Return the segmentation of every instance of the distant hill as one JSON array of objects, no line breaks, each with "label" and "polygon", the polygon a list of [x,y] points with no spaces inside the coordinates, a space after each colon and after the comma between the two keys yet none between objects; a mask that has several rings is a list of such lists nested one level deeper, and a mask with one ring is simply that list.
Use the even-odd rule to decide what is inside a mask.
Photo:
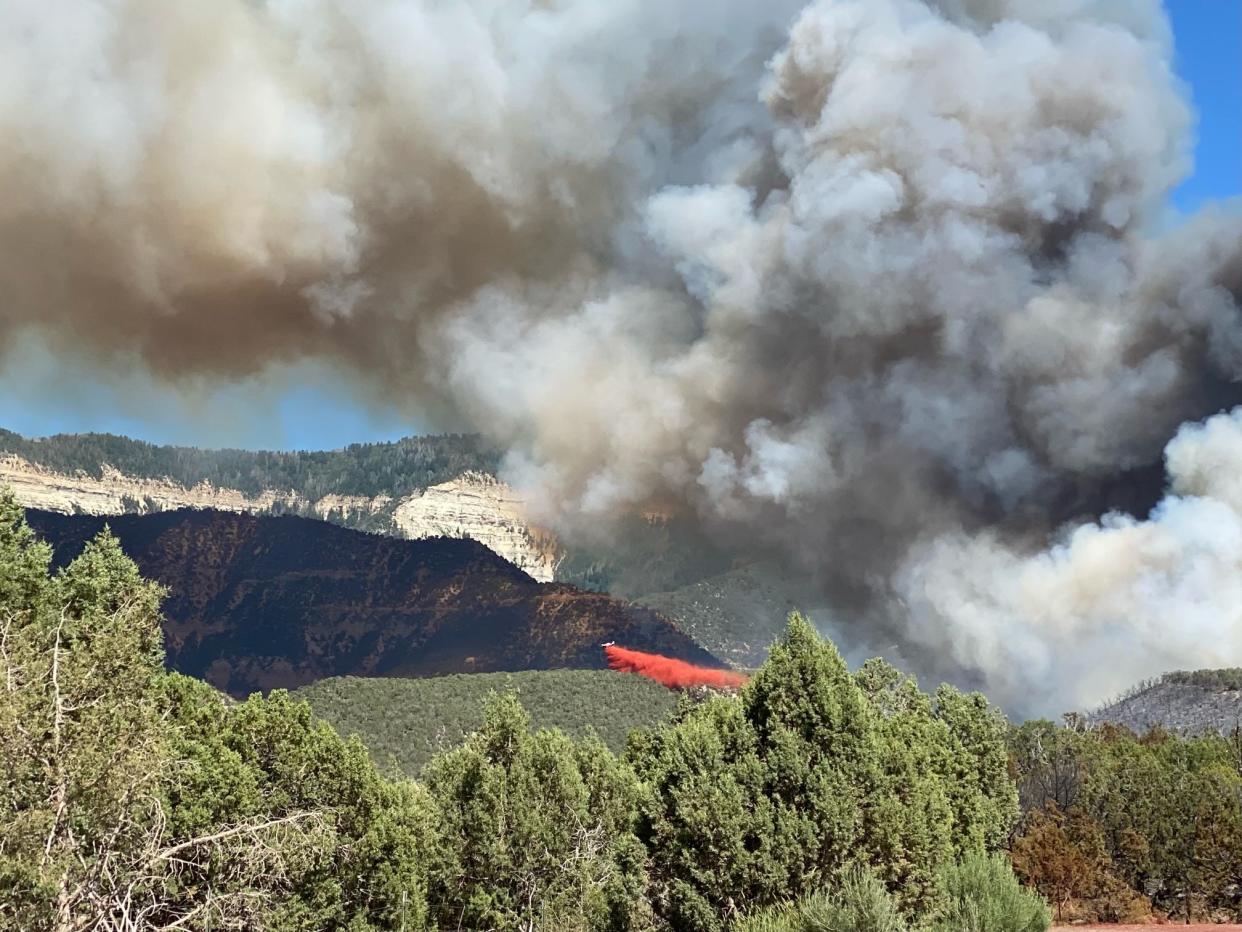
[{"label": "distant hill", "polygon": [[277,687],[294,687],[332,676],[422,676],[448,673],[605,667],[601,643],[612,639],[626,646],[713,665],[717,660],[668,620],[653,611],[564,584],[540,584],[474,540],[437,538],[415,541],[365,534],[310,519],[185,510],[146,515],[74,516],[28,510],[29,523],[56,548],[56,562],[68,561],[107,523],[145,575],[168,586],[165,635],[169,665],[236,696]]},{"label": "distant hill", "polygon": [[411,437],[394,443],[358,444],[337,451],[259,452],[157,446],[108,434],[59,435],[34,441],[0,429],[0,485],[8,486],[25,507],[65,514],[110,515],[152,513],[186,508],[316,518],[356,529],[415,539],[442,536],[475,539],[541,581],[551,581],[564,554],[553,534],[529,525],[521,495],[494,477],[499,455],[474,436]]},{"label": "distant hill", "polygon": [[731,556],[685,514],[633,514],[615,520],[604,543],[564,546],[552,533],[528,523],[521,494],[495,479],[500,454],[473,434],[412,437],[391,443],[356,444],[336,451],[260,452],[155,445],[111,434],[64,434],[34,440],[0,428],[0,485],[8,485],[28,509],[87,515],[149,514],[188,508],[322,519],[348,528],[414,539],[441,536],[475,539],[540,581],[555,581],[636,601],[666,616],[718,656],[742,667],[760,664],[790,608],[810,604],[798,598],[792,583],[773,567],[733,567]]},{"label": "distant hill", "polygon": [[778,567],[764,564],[752,564],[707,578],[676,589],[642,596],[637,602],[675,620],[678,625],[721,659],[740,667],[757,667],[766,659],[769,646],[781,634],[790,611],[812,603],[809,598],[801,601],[797,598],[800,588],[796,580]]},{"label": "distant hill", "polygon": [[593,731],[616,752],[623,750],[630,729],[654,724],[668,717],[676,707],[676,694],[638,675],[595,670],[543,670],[508,673],[461,674],[418,679],[340,677],[323,680],[297,690],[294,697],[307,700],[316,714],[331,723],[342,735],[358,735],[382,768],[415,776],[434,752],[451,747],[481,724],[481,703],[490,691],[516,690],[536,727],[559,728],[577,737]]},{"label": "distant hill", "polygon": [[101,479],[106,465],[128,476],[150,479],[168,478],[188,488],[204,482],[253,496],[268,490],[291,491],[310,501],[330,495],[398,498],[472,471],[495,473],[500,455],[475,435],[449,435],[410,437],[389,443],[355,444],[333,451],[253,451],[156,445],[112,434],[62,434],[34,440],[0,428],[0,453],[11,453],[43,468],[64,473],[82,472]]},{"label": "distant hill", "polygon": [[1242,725],[1242,668],[1217,670],[1179,671],[1166,674],[1160,679],[1140,684],[1118,699],[1088,714],[1087,719],[1092,723],[1106,722],[1124,726],[1141,733],[1156,726],[1178,734],[1195,735],[1214,732],[1226,735]]},{"label": "distant hill", "polygon": [[613,518],[609,523],[607,545],[596,547],[579,545],[569,551],[557,569],[557,580],[635,600],[647,594],[672,590],[729,570],[732,558],[692,520],[684,515],[645,515],[637,513]]}]

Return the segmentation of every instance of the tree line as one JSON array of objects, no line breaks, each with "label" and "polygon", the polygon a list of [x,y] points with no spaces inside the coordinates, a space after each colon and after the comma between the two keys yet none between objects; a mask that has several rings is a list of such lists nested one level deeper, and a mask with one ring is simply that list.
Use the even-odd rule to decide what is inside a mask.
[{"label": "tree line", "polygon": [[1028,722],[1012,731],[1011,751],[1024,811],[1011,845],[1013,863],[1019,875],[1049,899],[1061,919],[1114,922],[1140,921],[1155,913],[1189,922],[1242,919],[1242,731],[1185,738],[1155,728],[1142,736],[1107,723],[1091,727],[1072,715],[1060,727],[1046,721]]},{"label": "tree line", "polygon": [[[1043,932],[1051,919],[1043,897],[1019,883],[1004,852],[1035,836],[1037,806],[1021,818],[1019,797],[1037,798],[1004,718],[980,696],[942,687],[930,695],[882,660],[851,673],[834,647],[796,614],[768,660],[737,697],[683,698],[670,721],[632,732],[621,754],[598,740],[535,727],[513,692],[490,696],[479,728],[428,763],[419,780],[385,778],[356,739],[346,740],[283,691],[234,703],[204,684],[163,670],[158,586],[145,580],[105,532],[68,566],[52,574],[49,548],[31,533],[11,496],[0,497],[0,749],[0,926],[27,930],[238,929],[303,930],[658,930],[780,932],[816,929],[954,932]],[[1061,893],[1021,862],[1024,879],[1055,899]],[[1125,838],[1125,820],[1104,826]],[[1195,763],[1206,781],[1224,777]]]},{"label": "tree line", "polygon": [[468,470],[495,472],[499,464],[499,452],[485,444],[479,436],[455,434],[409,437],[390,443],[362,443],[331,451],[252,451],[232,449],[209,450],[187,447],[157,445],[107,433],[63,434],[31,440],[0,428],[0,451],[16,454],[30,462],[58,472],[72,473],[80,470],[99,479],[104,463],[128,475],[153,479],[169,478],[189,488],[203,482],[255,496],[265,490],[292,491],[313,501],[328,494],[401,497],[421,489],[450,480]]}]

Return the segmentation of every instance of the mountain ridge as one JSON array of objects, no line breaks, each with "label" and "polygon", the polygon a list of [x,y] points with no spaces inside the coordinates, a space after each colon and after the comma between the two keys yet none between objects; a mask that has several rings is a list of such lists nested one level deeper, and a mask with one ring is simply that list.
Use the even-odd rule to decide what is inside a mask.
[{"label": "mountain ridge", "polygon": [[12,488],[22,506],[67,514],[143,514],[187,508],[315,518],[350,528],[414,539],[439,535],[475,539],[541,581],[552,581],[564,554],[554,535],[529,524],[519,493],[492,475],[499,459],[474,436],[455,435],[409,438],[388,444],[359,444],[336,451],[281,453],[163,447],[108,434],[63,435],[32,441],[0,428],[0,485]]},{"label": "mountain ridge", "polygon": [[1086,714],[1086,721],[1093,725],[1106,723],[1126,727],[1138,734],[1155,728],[1186,736],[1197,736],[1214,733],[1228,735],[1242,728],[1242,669],[1172,671],[1152,680],[1140,683],[1118,698]]},{"label": "mountain ridge", "polygon": [[279,687],[295,687],[331,676],[356,675],[416,676],[446,673],[561,668],[603,669],[606,663],[599,645],[610,640],[712,666],[720,662],[668,619],[651,610],[561,583],[540,583],[476,541],[450,538],[407,540],[358,532],[310,519],[192,510],[169,511],[150,515],[74,516],[27,510],[29,524],[55,547],[55,561],[62,565],[107,525],[143,573],[167,586],[165,636],[170,665],[236,696]]},{"label": "mountain ridge", "polygon": [[71,474],[80,471],[94,478],[102,478],[107,467],[134,478],[167,479],[189,488],[205,482],[253,496],[268,490],[288,490],[310,499],[332,494],[367,497],[387,496],[397,498],[472,470],[495,474],[501,455],[474,434],[444,434],[406,437],[396,441],[352,444],[335,450],[255,451],[230,448],[213,449],[155,444],[120,435],[105,433],[59,434],[32,439],[0,427],[0,453],[9,453],[51,471]]}]

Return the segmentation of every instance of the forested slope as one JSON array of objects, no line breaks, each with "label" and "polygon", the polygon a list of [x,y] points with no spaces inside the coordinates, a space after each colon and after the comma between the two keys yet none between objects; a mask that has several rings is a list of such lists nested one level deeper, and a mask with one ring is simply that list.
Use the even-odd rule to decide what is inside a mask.
[{"label": "forested slope", "polygon": [[308,701],[315,714],[332,724],[344,736],[358,735],[383,770],[415,776],[434,754],[456,745],[482,724],[482,703],[490,693],[514,690],[537,728],[558,728],[577,738],[596,733],[615,754],[623,751],[628,733],[635,728],[653,726],[666,720],[676,707],[677,694],[642,676],[599,670],[544,670],[450,675],[417,679],[393,678],[334,677],[297,689],[293,697]]},{"label": "forested slope", "polygon": [[884,664],[851,674],[836,650],[796,617],[770,659],[739,694],[686,706],[674,720],[634,732],[622,757],[598,741],[535,728],[514,693],[488,699],[479,729],[429,762],[419,782],[381,777],[359,743],[347,741],[282,691],[233,704],[199,682],[163,671],[159,588],[144,580],[113,536],[100,533],[57,571],[11,497],[0,495],[0,617],[5,618],[0,656],[0,843],[0,926],[25,929],[268,929],[288,932],[481,929],[592,932],[726,932],[756,910],[842,887],[845,878],[864,873],[895,925],[961,932],[951,919],[997,899],[997,890],[1022,903],[1026,920],[995,932],[1043,932],[1047,912],[1038,899],[1017,889],[1007,864],[982,857],[1005,840],[1016,813],[1016,794],[1006,766],[1004,722],[981,698],[943,689],[931,698]]},{"label": "forested slope", "polygon": [[761,668],[737,694],[681,704],[670,719],[632,731],[620,756],[599,740],[535,727],[514,692],[487,697],[477,728],[429,760],[418,781],[381,775],[365,751],[282,690],[232,703],[199,681],[164,671],[159,588],[143,579],[114,536],[100,533],[57,569],[10,496],[0,497],[0,883],[0,927],[23,929],[269,929],[284,932],[492,929],[502,932],[800,932],[822,928],[900,932],[1045,932],[1050,918],[1042,896],[1019,886],[1011,866],[1067,919],[1238,919],[1242,912],[1242,751],[1235,736],[1187,740],[1159,731],[1139,737],[1118,726],[1032,722],[1013,730],[983,696],[943,686],[930,695],[880,659],[851,672],[838,651],[795,614]]},{"label": "forested slope", "polygon": [[1140,733],[1155,728],[1192,736],[1209,733],[1228,734],[1242,726],[1242,668],[1216,670],[1174,671],[1150,682],[1142,683],[1117,699],[1090,713],[1088,719],[1094,723],[1109,723],[1123,726]]}]

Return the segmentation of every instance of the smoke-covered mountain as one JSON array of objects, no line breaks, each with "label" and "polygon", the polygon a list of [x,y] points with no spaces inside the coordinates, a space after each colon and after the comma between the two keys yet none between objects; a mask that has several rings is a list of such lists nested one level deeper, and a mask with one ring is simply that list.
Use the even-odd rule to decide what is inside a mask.
[{"label": "smoke-covered mountain", "polygon": [[1199,735],[1209,733],[1231,734],[1242,727],[1242,668],[1215,670],[1178,671],[1165,674],[1157,679],[1141,683],[1120,697],[1089,714],[1086,719],[1093,723],[1110,723],[1124,726],[1140,733],[1156,727],[1182,735]]},{"label": "smoke-covered mountain", "polygon": [[314,518],[352,528],[407,538],[451,537],[475,539],[540,582],[560,581],[638,601],[671,619],[719,657],[743,666],[758,666],[789,610],[813,600],[796,579],[772,566],[731,566],[728,556],[699,533],[692,522],[678,514],[635,514],[610,526],[613,538],[568,551],[554,536],[527,523],[525,505],[514,489],[495,478],[496,455],[475,437],[452,435],[413,437],[392,443],[359,444],[333,451],[254,451],[163,446],[107,434],[60,435],[34,440],[0,428],[0,485],[11,488],[23,506],[41,511],[93,515],[149,514],[186,508]]},{"label": "smoke-covered mountain", "polygon": [[106,523],[144,574],[168,586],[165,635],[169,665],[238,696],[260,688],[293,687],[333,675],[417,676],[444,673],[606,666],[600,643],[611,641],[700,663],[716,664],[714,657],[658,613],[564,584],[540,584],[475,541],[443,538],[410,541],[352,531],[320,521],[208,511],[181,510],[150,515],[74,516],[28,510],[30,524],[55,546],[57,562],[70,560]]},{"label": "smoke-covered mountain", "polygon": [[[1242,460],[1242,220],[1229,205],[1171,218],[1168,197],[1188,172],[1195,114],[1175,73],[1171,28],[1160,0],[701,0],[539,4],[338,2],[94,3],[4,4],[0,52],[16,89],[1,100],[0,207],[0,350],[16,357],[34,340],[58,368],[192,393],[302,364],[351,380],[351,394],[412,412],[424,423],[477,430],[501,451],[500,474],[572,551],[618,535],[612,525],[656,508],[686,516],[736,562],[777,559],[817,592],[816,616],[857,650],[897,644],[923,675],[983,686],[1011,708],[1046,713],[1093,704],[1130,682],[1166,669],[1242,663],[1241,498],[1233,482]],[[1117,477],[1158,475],[1164,457],[1169,496],[1156,484],[1112,516]]]},{"label": "smoke-covered mountain", "polygon": [[558,580],[632,599],[689,585],[731,569],[729,556],[701,534],[687,515],[672,513],[634,513],[609,523],[609,537],[567,550],[548,531],[531,526],[517,490],[498,480],[499,454],[476,436],[451,434],[410,437],[394,442],[354,444],[338,450],[258,451],[159,445],[111,434],[90,433],[31,438],[0,428],[0,486],[8,486],[25,507],[68,514],[141,514],[188,508],[316,518],[357,529],[415,539],[434,536],[463,537],[479,541],[540,581]]},{"label": "smoke-covered mountain", "polygon": [[766,659],[769,647],[783,631],[788,613],[812,602],[813,596],[800,586],[800,581],[777,565],[757,563],[744,566],[671,590],[641,595],[636,601],[670,618],[716,655],[739,667],[757,667]]}]

